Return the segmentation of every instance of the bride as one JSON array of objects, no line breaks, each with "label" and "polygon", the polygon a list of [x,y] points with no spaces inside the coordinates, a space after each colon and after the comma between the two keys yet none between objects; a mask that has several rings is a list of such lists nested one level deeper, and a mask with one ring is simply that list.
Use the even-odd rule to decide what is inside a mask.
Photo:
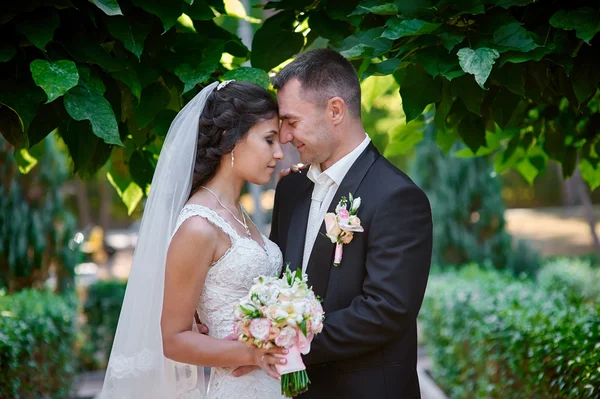
[{"label": "bride", "polygon": [[[284,349],[276,348],[265,350],[247,347],[233,337],[233,306],[249,289],[258,275],[280,275],[282,256],[279,248],[260,233],[238,201],[244,183],[265,184],[269,182],[277,161],[284,157],[278,138],[279,122],[276,103],[267,90],[250,83],[227,81],[208,85],[179,113],[171,125],[160,156],[143,216],[138,243],[100,399],[158,398],[162,399],[197,398],[219,399],[236,398],[281,398],[279,376],[273,365],[283,362]],[[232,377],[233,368],[245,365],[260,366],[257,370],[242,377]],[[195,332],[194,317],[209,328],[210,336]],[[204,388],[202,366],[212,367],[207,394]]]}]

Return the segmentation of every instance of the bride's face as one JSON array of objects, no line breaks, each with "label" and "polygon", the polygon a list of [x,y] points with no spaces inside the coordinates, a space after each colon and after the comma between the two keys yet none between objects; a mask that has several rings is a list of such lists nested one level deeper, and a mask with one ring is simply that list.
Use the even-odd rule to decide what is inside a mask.
[{"label": "bride's face", "polygon": [[252,183],[261,185],[269,183],[274,172],[276,163],[284,157],[281,145],[279,141],[279,119],[277,116],[271,119],[263,121],[255,125],[249,130],[247,134],[236,146],[234,150],[234,171],[244,179]]}]

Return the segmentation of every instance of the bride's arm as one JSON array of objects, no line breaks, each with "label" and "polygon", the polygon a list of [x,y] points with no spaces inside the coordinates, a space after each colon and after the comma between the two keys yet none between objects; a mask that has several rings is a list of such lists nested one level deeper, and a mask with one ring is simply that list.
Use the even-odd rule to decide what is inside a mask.
[{"label": "bride's arm", "polygon": [[173,360],[189,364],[217,367],[234,367],[244,365],[258,365],[277,378],[277,374],[267,365],[279,363],[280,359],[274,355],[283,353],[278,347],[268,351],[251,348],[237,341],[218,339],[192,331],[192,320],[204,283],[209,267],[215,256],[220,235],[217,229],[203,218],[190,218],[181,226],[171,242],[167,256],[164,296],[161,323],[163,342],[163,349],[165,356]]}]

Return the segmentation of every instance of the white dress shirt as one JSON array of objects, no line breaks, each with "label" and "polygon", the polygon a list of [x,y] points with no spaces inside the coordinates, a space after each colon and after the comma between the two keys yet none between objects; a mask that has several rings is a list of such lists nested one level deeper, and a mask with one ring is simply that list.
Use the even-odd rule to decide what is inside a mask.
[{"label": "white dress shirt", "polygon": [[307,177],[316,184],[320,184],[329,185],[329,188],[321,204],[318,215],[312,215],[313,209],[309,212],[304,251],[303,251],[302,271],[306,272],[307,265],[319,230],[324,221],[324,217],[331,204],[331,202],[347,173],[354,163],[367,147],[371,140],[367,134],[365,138],[361,144],[322,173],[319,164],[311,164],[307,173]]}]

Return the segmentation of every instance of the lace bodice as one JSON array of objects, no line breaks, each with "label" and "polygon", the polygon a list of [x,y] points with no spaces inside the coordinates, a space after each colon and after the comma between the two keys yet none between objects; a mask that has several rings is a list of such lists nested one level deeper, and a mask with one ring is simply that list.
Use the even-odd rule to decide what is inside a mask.
[{"label": "lace bodice", "polygon": [[[256,277],[263,275],[279,276],[282,266],[282,255],[278,246],[261,234],[264,247],[258,242],[249,237],[241,237],[230,224],[214,211],[201,205],[189,204],[182,209],[176,225],[175,231],[190,217],[202,217],[223,231],[231,239],[231,246],[221,258],[210,266],[197,308],[201,320],[209,329],[211,336],[222,339],[233,332],[233,308],[239,299],[247,294]],[[279,382],[270,377],[261,369],[238,378],[231,376],[231,368],[212,368],[207,399],[281,398]]]}]

